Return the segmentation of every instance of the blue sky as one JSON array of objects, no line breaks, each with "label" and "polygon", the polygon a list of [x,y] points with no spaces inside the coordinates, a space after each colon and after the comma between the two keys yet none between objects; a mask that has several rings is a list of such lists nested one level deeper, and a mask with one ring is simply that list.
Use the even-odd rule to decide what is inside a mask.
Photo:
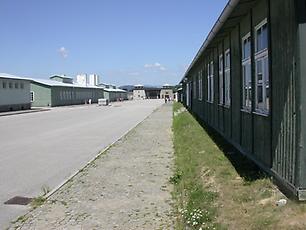
[{"label": "blue sky", "polygon": [[37,78],[46,78],[53,74],[64,74],[74,77],[79,73],[96,73],[100,75],[102,81],[118,85],[129,84],[144,84],[159,85],[167,83],[172,84],[178,83],[190,63],[226,4],[228,0],[157,0],[153,1],[137,0],[30,0],[23,1],[16,0],[0,0],[0,72]]}]

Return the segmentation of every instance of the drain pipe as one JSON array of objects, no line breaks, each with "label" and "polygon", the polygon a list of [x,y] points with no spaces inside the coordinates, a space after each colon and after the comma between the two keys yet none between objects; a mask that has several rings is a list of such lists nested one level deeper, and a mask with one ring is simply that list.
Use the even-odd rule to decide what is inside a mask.
[{"label": "drain pipe", "polygon": [[241,0],[229,0],[229,1],[223,10],[221,14],[211,30],[208,35],[206,39],[202,45],[200,49],[197,53],[193,60],[189,66],[182,79],[180,82],[181,83],[182,83],[184,79],[185,79],[189,72],[192,67],[199,58],[200,56],[204,51],[217,34],[224,24],[228,18],[240,1]]}]

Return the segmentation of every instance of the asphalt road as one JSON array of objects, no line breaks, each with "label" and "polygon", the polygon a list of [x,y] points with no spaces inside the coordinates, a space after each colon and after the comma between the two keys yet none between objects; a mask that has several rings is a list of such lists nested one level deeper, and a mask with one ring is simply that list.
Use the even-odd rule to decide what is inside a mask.
[{"label": "asphalt road", "polygon": [[49,111],[0,117],[0,229],[7,227],[10,222],[26,212],[30,207],[14,205],[5,205],[2,203],[15,196],[35,197],[42,194],[42,187],[49,187],[51,190],[60,184],[94,157],[103,149],[118,139],[129,130],[134,127],[164,102],[160,100],[141,100],[115,103],[111,106],[105,107],[100,107],[96,105],[84,106],[61,107],[55,108]]}]

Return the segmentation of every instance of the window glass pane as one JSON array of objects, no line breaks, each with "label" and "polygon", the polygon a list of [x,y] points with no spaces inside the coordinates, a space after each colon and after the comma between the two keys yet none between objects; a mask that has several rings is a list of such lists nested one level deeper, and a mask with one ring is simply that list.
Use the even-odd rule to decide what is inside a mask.
[{"label": "window glass pane", "polygon": [[243,45],[242,58],[245,59],[249,58],[250,57],[251,49],[251,40],[250,40],[251,38],[249,37],[247,38],[243,41]]},{"label": "window glass pane", "polygon": [[251,85],[251,64],[249,63],[246,65],[247,69],[246,75],[247,83],[250,87]]},{"label": "window glass pane", "polygon": [[208,89],[207,94],[207,98],[209,102],[210,100],[210,77],[208,77],[208,83],[207,87]]},{"label": "window glass pane", "polygon": [[268,48],[268,37],[267,24],[265,24],[262,28],[262,49]]},{"label": "window glass pane", "polygon": [[31,92],[31,102],[34,102],[34,92]]},{"label": "window glass pane", "polygon": [[243,107],[249,109],[250,109],[251,105],[252,97],[252,93],[251,76],[251,64],[252,63],[248,62],[244,64],[243,65],[243,101]]},{"label": "window glass pane", "polygon": [[257,33],[256,36],[256,50],[257,52],[261,50],[262,50],[261,45],[261,39],[262,41],[261,34],[261,28],[259,28],[256,33]]},{"label": "window glass pane", "polygon": [[243,43],[243,53],[242,51],[243,54],[242,55],[244,60],[247,56],[247,40],[244,40]]},{"label": "window glass pane", "polygon": [[219,71],[223,71],[223,58],[221,55],[219,58]]},{"label": "window glass pane", "polygon": [[261,82],[263,78],[262,75],[263,77],[262,66],[262,60],[258,60],[256,63],[257,77],[257,81],[260,82]]},{"label": "window glass pane", "polygon": [[226,53],[225,64],[225,68],[230,68],[230,52],[228,52]]},{"label": "window glass pane", "polygon": [[211,66],[210,74],[213,75],[214,74],[213,63],[212,61]]},{"label": "window glass pane", "polygon": [[261,104],[263,101],[263,89],[262,85],[258,85],[257,88],[257,100],[259,108],[262,108]]},{"label": "window glass pane", "polygon": [[266,84],[269,84],[269,64],[268,57],[265,57],[263,63],[264,61],[264,72]]},{"label": "window glass pane", "polygon": [[251,37],[250,37],[246,40],[248,41],[247,44],[247,57],[250,57],[251,55]]},{"label": "window glass pane", "polygon": [[252,90],[251,85],[248,90],[248,96],[247,107],[251,108],[252,104]]},{"label": "window glass pane", "polygon": [[225,74],[225,101],[226,105],[230,105],[230,71],[227,71]]},{"label": "window glass pane", "polygon": [[223,74],[224,73],[220,72],[219,77],[219,103],[222,104],[223,104]]},{"label": "window glass pane", "polygon": [[247,39],[245,40],[244,41],[244,59],[245,59],[249,56],[248,51],[248,43]]},{"label": "window glass pane", "polygon": [[266,108],[265,108],[268,112],[269,110],[269,101],[270,97],[269,82],[269,60],[267,56],[265,59],[264,57],[264,76],[265,80],[264,80],[266,92],[266,96],[265,100],[266,100],[265,104]]}]

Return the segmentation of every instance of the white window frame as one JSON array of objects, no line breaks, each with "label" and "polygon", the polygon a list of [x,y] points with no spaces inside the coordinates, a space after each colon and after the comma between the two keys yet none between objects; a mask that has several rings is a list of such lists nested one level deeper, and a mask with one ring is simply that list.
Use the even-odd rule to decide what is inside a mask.
[{"label": "white window frame", "polygon": [[[230,107],[231,103],[231,92],[230,88],[231,78],[231,56],[230,49],[228,49],[225,51],[224,60],[224,90],[225,102],[224,102],[226,107]],[[227,58],[228,56],[228,60]]]},{"label": "white window frame", "polygon": [[194,76],[192,81],[193,85],[193,99],[196,99],[197,98],[197,94],[196,91],[197,89],[196,84],[196,80],[197,82],[196,76]]},{"label": "white window frame", "polygon": [[32,91],[30,93],[30,102],[34,102],[35,100],[35,93],[36,92]]},{"label": "white window frame", "polygon": [[[251,42],[252,42],[251,38],[251,34],[249,31],[242,39],[242,109],[247,111],[251,111],[252,107],[252,79],[251,60]],[[244,57],[244,43],[246,40],[250,40],[250,53],[248,57]],[[247,76],[245,75],[245,71],[244,71],[248,65],[250,70],[250,77],[249,75],[250,82],[247,83],[246,80],[247,80]]]},{"label": "white window frame", "polygon": [[[267,22],[267,18],[264,19],[264,20],[259,23],[259,24],[255,26],[255,32],[254,30],[255,38],[255,54],[257,54],[265,51],[269,49],[267,48],[265,48],[261,50],[257,51],[257,47],[258,49],[257,44],[258,46],[257,41],[257,31],[263,27],[265,25],[267,25],[268,28]],[[267,43],[268,45],[268,40]],[[268,35],[267,36],[268,38]]]},{"label": "white window frame", "polygon": [[190,84],[188,81],[186,84],[186,99],[187,107],[191,106],[190,105]]},{"label": "white window frame", "polygon": [[207,102],[210,102],[210,65],[208,62],[207,67]]},{"label": "white window frame", "polygon": [[[255,110],[256,112],[264,115],[268,115],[270,111],[270,95],[268,95],[270,89],[269,82],[269,59],[268,48],[264,48],[264,49],[257,51],[257,31],[261,29],[266,25],[268,31],[267,19],[264,19],[263,21],[258,24],[255,28],[255,44],[256,48],[255,57]],[[258,63],[261,62],[262,67],[261,80],[259,80],[258,75],[259,77]],[[261,94],[262,102],[259,102],[259,95],[258,88],[261,87],[262,89]],[[268,41],[266,41],[267,43],[268,45]],[[267,38],[268,40],[268,35]]]},{"label": "white window frame", "polygon": [[208,96],[207,100],[209,103],[213,103],[214,99],[214,81],[213,83],[214,79],[214,63],[212,60],[207,66],[208,70],[207,71],[208,86],[207,86],[208,88],[207,93],[208,91]]},{"label": "white window frame", "polygon": [[224,105],[224,63],[223,54],[220,54],[219,57],[219,105]]},{"label": "white window frame", "polygon": [[198,98],[201,102],[203,97],[202,84],[203,72],[202,68],[199,72],[198,83],[198,92],[199,90],[198,96]]}]

